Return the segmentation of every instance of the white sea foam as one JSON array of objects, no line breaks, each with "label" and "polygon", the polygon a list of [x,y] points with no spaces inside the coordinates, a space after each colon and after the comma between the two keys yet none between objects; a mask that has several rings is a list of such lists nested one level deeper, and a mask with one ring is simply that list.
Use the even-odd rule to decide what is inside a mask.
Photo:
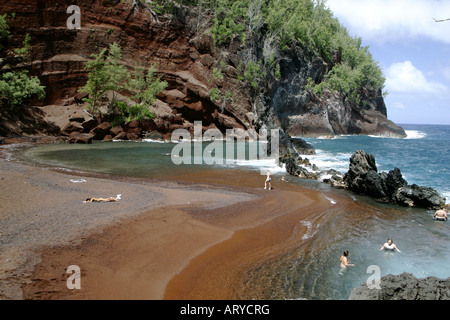
[{"label": "white sea foam", "polygon": [[[158,140],[154,139],[156,140],[152,139],[142,139],[142,142],[160,143],[168,143],[171,141]],[[179,142],[177,141],[172,141],[175,142]]]},{"label": "white sea foam", "polygon": [[252,168],[258,169],[260,170],[262,174],[266,175],[266,171],[269,170],[271,174],[287,173],[286,172],[285,165],[283,164],[278,165],[275,160],[276,159],[259,159],[261,160],[255,159],[257,160],[234,160],[234,165],[239,166],[254,167]]},{"label": "white sea foam", "polygon": [[299,222],[306,227],[307,227],[307,232],[302,236],[302,240],[306,240],[314,236],[317,232],[317,230],[314,230],[314,226],[312,222],[307,220],[303,220]]},{"label": "white sea foam", "polygon": [[442,196],[446,198],[446,203],[449,204],[450,204],[450,191],[444,191],[442,194]]},{"label": "white sea foam", "polygon": [[420,139],[426,137],[426,133],[423,132],[418,130],[405,130],[405,132],[407,135],[408,136],[404,139]]},{"label": "white sea foam", "polygon": [[311,164],[315,164],[319,169],[319,171],[324,170],[334,169],[340,172],[344,172],[348,171],[349,165],[349,160],[351,156],[351,153],[338,153],[334,154],[320,150],[316,150],[316,155],[310,155],[306,156]]},{"label": "white sea foam", "polygon": [[324,197],[332,204],[336,204],[336,201],[334,199],[327,196]]}]

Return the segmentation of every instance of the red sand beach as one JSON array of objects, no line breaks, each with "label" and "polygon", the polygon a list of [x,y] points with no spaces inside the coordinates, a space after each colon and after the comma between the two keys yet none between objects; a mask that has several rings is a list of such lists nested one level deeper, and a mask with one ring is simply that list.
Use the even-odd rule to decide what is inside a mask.
[{"label": "red sand beach", "polygon": [[[1,299],[167,299],[171,300],[194,299],[240,299],[250,269],[277,256],[302,239],[308,229],[298,221],[310,219],[332,206],[320,193],[283,182],[277,176],[273,180],[274,190],[263,190],[265,176],[250,172],[221,170],[219,174],[187,175],[163,181],[108,177],[61,171],[0,159],[1,174],[0,213],[1,278],[0,295]],[[68,289],[66,269],[74,264],[81,269],[80,289]],[[119,202],[103,203],[82,203],[87,197],[107,197],[122,194]],[[257,292],[253,298],[258,299]]]}]

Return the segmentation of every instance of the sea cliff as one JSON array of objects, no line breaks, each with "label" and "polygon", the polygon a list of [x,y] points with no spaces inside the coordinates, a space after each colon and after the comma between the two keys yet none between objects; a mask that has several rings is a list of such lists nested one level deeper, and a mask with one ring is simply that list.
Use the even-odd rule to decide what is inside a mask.
[{"label": "sea cliff", "polygon": [[[362,86],[359,91],[360,103],[353,102],[344,94],[326,89],[321,97],[306,88],[308,79],[319,81],[327,75],[335,64],[339,63],[339,52],[330,63],[320,56],[311,56],[307,47],[297,40],[276,52],[279,69],[277,75],[264,64],[257,73],[257,85],[243,78],[242,64],[263,59],[267,36],[264,31],[243,41],[238,36],[225,43],[218,44],[210,32],[215,14],[199,5],[174,5],[169,12],[158,13],[156,5],[143,1],[89,0],[78,3],[81,13],[81,29],[69,29],[66,22],[71,15],[66,12],[68,5],[67,1],[42,1],[31,3],[27,1],[16,0],[1,2],[0,13],[6,14],[12,35],[8,44],[9,48],[19,47],[27,33],[31,34],[30,54],[25,62],[15,67],[30,70],[30,74],[39,78],[46,89],[46,98],[42,101],[29,101],[29,105],[67,107],[84,104],[83,94],[78,91],[86,83],[88,74],[84,64],[102,49],[115,42],[122,47],[122,61],[130,70],[137,64],[145,66],[155,65],[157,73],[168,84],[152,108],[155,118],[148,123],[137,125],[142,129],[137,133],[128,131],[129,137],[124,138],[138,139],[151,132],[155,137],[166,138],[175,130],[181,128],[192,130],[195,121],[202,121],[204,129],[217,128],[223,131],[233,128],[250,129],[281,128],[290,135],[305,136],[352,134],[373,134],[387,136],[405,137],[405,131],[387,119],[387,113],[381,90],[375,90]],[[56,134],[54,130],[36,128],[36,121],[15,126],[12,119],[8,125],[2,122],[0,136],[27,135],[26,127],[34,127],[35,133]],[[108,132],[105,136],[113,138],[117,132]],[[130,98],[123,91],[123,99]],[[91,127],[83,132],[90,133]],[[65,125],[59,125],[62,132]]]}]

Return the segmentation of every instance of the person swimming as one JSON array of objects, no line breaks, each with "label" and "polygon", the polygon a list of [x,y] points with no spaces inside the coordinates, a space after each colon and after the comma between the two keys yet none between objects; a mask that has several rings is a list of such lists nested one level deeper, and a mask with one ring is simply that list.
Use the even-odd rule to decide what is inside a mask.
[{"label": "person swimming", "polygon": [[344,251],[342,256],[340,258],[340,269],[339,273],[341,274],[350,266],[354,266],[354,264],[350,264],[350,260],[348,258],[349,253],[346,249],[346,251]]},{"label": "person swimming", "polygon": [[448,218],[446,211],[444,209],[440,209],[436,211],[433,217],[436,220],[442,221],[446,221]]},{"label": "person swimming", "polygon": [[387,239],[387,242],[382,246],[380,250],[388,250],[392,251],[397,250],[395,251],[401,252],[393,242],[393,240],[391,239]]}]

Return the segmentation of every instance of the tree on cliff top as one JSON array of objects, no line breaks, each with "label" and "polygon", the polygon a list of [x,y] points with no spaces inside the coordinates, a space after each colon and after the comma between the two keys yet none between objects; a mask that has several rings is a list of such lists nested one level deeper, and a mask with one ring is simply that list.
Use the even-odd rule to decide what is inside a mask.
[{"label": "tree on cliff top", "polygon": [[[374,90],[384,89],[385,80],[382,71],[370,53],[368,47],[362,46],[361,37],[351,37],[345,27],[341,25],[327,6],[325,0],[239,0],[231,1],[209,1],[210,8],[214,13],[211,23],[210,32],[216,44],[220,46],[227,46],[239,38],[244,46],[250,43],[252,39],[255,44],[262,39],[265,44],[271,43],[271,53],[263,52],[265,65],[269,69],[275,69],[277,65],[275,57],[281,57],[284,51],[299,43],[311,60],[320,57],[332,68],[322,79],[314,79],[307,88],[320,95],[326,89],[340,92],[355,102],[358,102],[358,91],[363,87]],[[253,50],[255,55],[259,50]],[[202,5],[208,5],[208,1]]]}]

